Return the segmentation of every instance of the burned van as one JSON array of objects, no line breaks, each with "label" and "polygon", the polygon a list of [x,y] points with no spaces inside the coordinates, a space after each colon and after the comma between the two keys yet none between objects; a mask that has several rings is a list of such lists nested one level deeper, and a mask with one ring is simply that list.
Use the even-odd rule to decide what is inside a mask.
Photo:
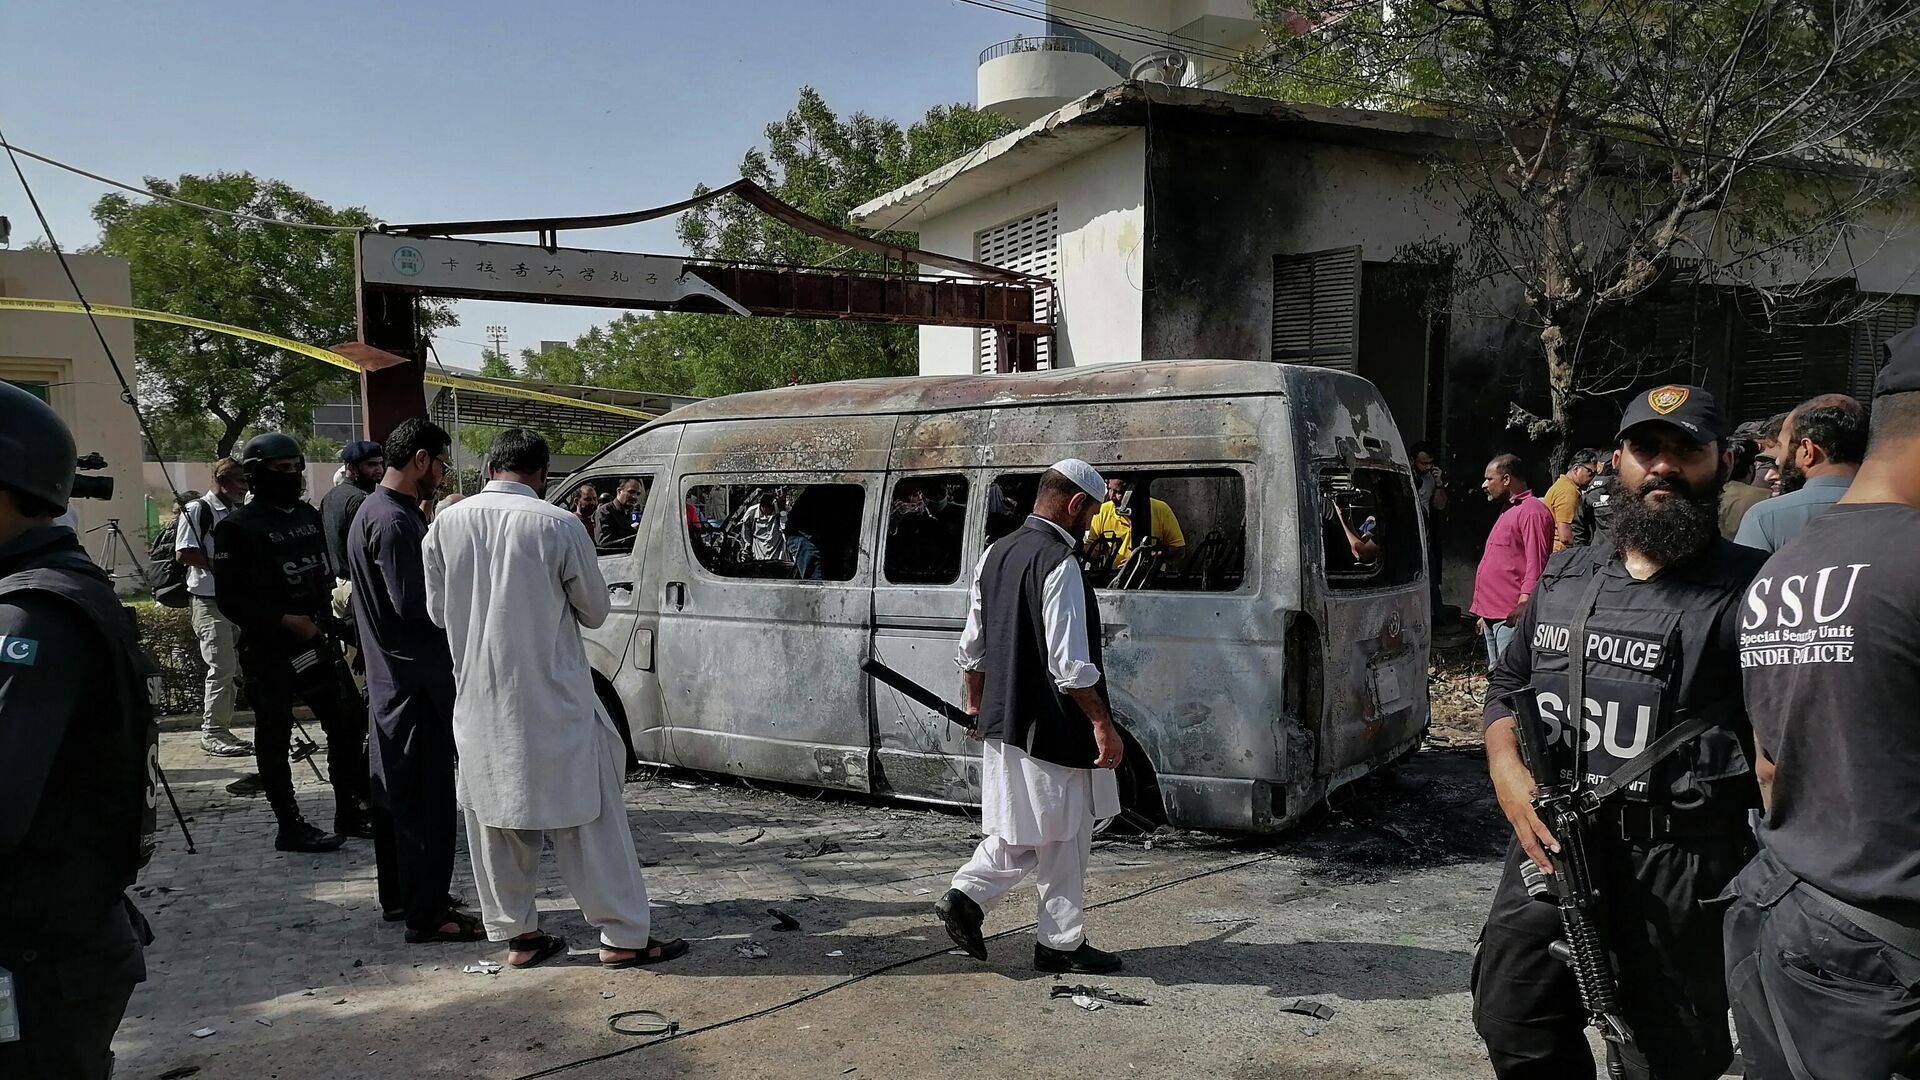
[{"label": "burned van", "polygon": [[869,655],[954,701],[961,691],[955,660],[972,568],[987,545],[1025,519],[1042,471],[1060,457],[1085,458],[1116,484],[1079,557],[1101,595],[1105,664],[1116,719],[1128,743],[1121,792],[1132,812],[1183,827],[1270,831],[1297,819],[1335,788],[1416,749],[1428,723],[1429,618],[1421,530],[1405,448],[1380,394],[1365,379],[1320,368],[1234,361],[1166,361],[1023,374],[867,380],[742,394],[683,407],[625,438],[552,489],[553,501],[571,507],[582,484],[608,495],[628,479],[643,485],[635,537],[600,555],[614,614],[586,639],[600,694],[644,762],[943,803],[979,801],[978,748],[934,713],[861,672]]}]

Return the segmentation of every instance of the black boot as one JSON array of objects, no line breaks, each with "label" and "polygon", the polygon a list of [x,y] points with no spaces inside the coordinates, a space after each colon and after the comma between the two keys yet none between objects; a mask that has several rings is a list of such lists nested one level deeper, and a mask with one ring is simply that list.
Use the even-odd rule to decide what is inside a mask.
[{"label": "black boot", "polygon": [[1090,943],[1083,941],[1082,945],[1071,951],[1055,950],[1036,941],[1033,965],[1036,970],[1049,973],[1106,974],[1120,970],[1124,964],[1118,955],[1094,948]]},{"label": "black boot", "polygon": [[344,843],[344,837],[325,833],[301,818],[280,824],[275,844],[276,850],[286,852],[321,853],[337,851]]},{"label": "black boot", "polygon": [[981,929],[985,915],[977,903],[960,890],[950,889],[935,905],[935,910],[953,941],[975,959],[985,961],[988,957]]}]

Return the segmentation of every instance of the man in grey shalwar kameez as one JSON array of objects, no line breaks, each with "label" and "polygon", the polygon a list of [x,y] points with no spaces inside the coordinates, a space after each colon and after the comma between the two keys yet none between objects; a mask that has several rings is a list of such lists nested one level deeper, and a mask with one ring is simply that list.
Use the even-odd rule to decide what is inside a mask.
[{"label": "man in grey shalwar kameez", "polygon": [[429,616],[447,630],[457,681],[452,727],[459,758],[457,797],[464,812],[477,893],[489,939],[510,941],[509,964],[520,967],[535,965],[565,948],[562,939],[540,932],[535,904],[535,877],[543,842],[550,841],[562,876],[587,920],[600,928],[600,962],[614,968],[668,960],[687,951],[684,941],[651,938],[648,898],[622,795],[624,745],[593,688],[579,628],[600,626],[609,613],[608,592],[586,529],[570,511],[541,500],[550,456],[544,440],[527,429],[509,429],[496,437],[487,455],[491,479],[483,491],[439,513],[423,548]]},{"label": "man in grey shalwar kameez", "polygon": [[1101,663],[1098,602],[1074,555],[1106,493],[1103,478],[1085,461],[1066,459],[1054,465],[1040,481],[1033,512],[1019,529],[992,544],[976,567],[958,661],[965,674],[966,708],[978,714],[982,751],[982,828],[986,836],[935,908],[954,940],[979,960],[987,958],[981,927],[985,913],[1030,872],[1036,874],[1039,894],[1034,967],[1046,972],[1105,973],[1120,969],[1122,960],[1087,943],[1083,925],[1085,877],[1096,823],[1119,812],[1114,770],[1123,755],[1122,739],[1111,719]]}]

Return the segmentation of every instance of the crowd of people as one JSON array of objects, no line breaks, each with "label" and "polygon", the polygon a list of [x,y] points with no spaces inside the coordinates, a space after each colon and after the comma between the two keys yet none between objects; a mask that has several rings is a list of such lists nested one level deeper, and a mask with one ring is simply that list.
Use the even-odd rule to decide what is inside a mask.
[{"label": "crowd of people", "polygon": [[[1579,451],[1542,499],[1512,454],[1488,462],[1480,487],[1500,511],[1484,545],[1470,607],[1486,646],[1485,753],[1493,791],[1514,835],[1472,963],[1473,1021],[1501,1078],[1593,1076],[1588,1027],[1600,1010],[1562,952],[1561,872],[1577,864],[1603,902],[1595,910],[1619,992],[1605,1011],[1609,1075],[1709,1080],[1731,1062],[1730,1011],[1750,1077],[1889,1077],[1920,1072],[1920,797],[1910,779],[1920,759],[1908,711],[1920,690],[1920,337],[1897,339],[1870,410],[1848,397],[1817,397],[1770,421],[1734,428],[1705,388],[1667,384],[1634,396],[1607,451]],[[627,747],[593,686],[580,633],[610,614],[596,545],[637,524],[646,493],[636,480],[559,505],[544,500],[551,455],[536,432],[509,428],[492,441],[483,491],[435,502],[447,483],[451,438],[437,425],[415,418],[343,452],[341,481],[315,506],[306,500],[303,447],[288,434],[262,434],[213,468],[211,490],[184,505],[174,545],[208,672],[200,744],[212,756],[253,754],[281,850],[326,855],[356,838],[373,842],[380,907],[410,943],[499,941],[516,969],[544,963],[568,945],[541,927],[534,879],[548,846],[610,969],[671,961],[688,945],[656,934],[621,792]],[[0,1075],[99,1076],[132,987],[144,977],[145,921],[125,894],[150,851],[156,729],[146,703],[144,658],[107,578],[60,523],[73,477],[73,437],[42,401],[0,383],[0,967],[25,1036],[8,1042],[0,1010]],[[1039,879],[1033,966],[1044,973],[1108,974],[1125,963],[1086,936],[1084,882],[1095,825],[1119,812],[1115,773],[1129,749],[1111,715],[1094,572],[1126,563],[1135,512],[1168,549],[1184,539],[1166,503],[1133,504],[1127,482],[1066,458],[1039,477],[1026,519],[993,541],[974,566],[956,662],[973,736],[982,741],[982,840],[933,911],[965,953],[985,960],[984,916],[1029,874]],[[756,557],[805,561],[809,516],[766,490],[745,500],[730,525]],[[293,786],[298,703],[325,731],[332,831],[308,822]],[[1584,791],[1578,865],[1534,802],[1542,784]],[[1431,519],[1449,500],[1435,451],[1414,451],[1417,512]],[[477,915],[450,893],[460,832],[472,862]],[[1361,560],[1377,521],[1337,509],[1341,536]],[[231,732],[235,669],[255,717],[251,745]],[[901,501],[933,515],[934,494],[909,489]]]}]

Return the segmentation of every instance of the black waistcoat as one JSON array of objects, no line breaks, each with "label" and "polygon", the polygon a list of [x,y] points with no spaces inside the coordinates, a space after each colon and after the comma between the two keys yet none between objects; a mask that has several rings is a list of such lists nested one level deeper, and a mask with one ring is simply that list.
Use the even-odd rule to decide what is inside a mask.
[{"label": "black waistcoat", "polygon": [[1717,538],[1706,553],[1640,581],[1629,576],[1610,538],[1554,554],[1533,595],[1530,641],[1532,681],[1546,733],[1564,776],[1572,764],[1573,732],[1567,718],[1575,712],[1568,701],[1571,627],[1579,604],[1590,594],[1583,736],[1588,744],[1586,783],[1596,782],[1636,756],[1664,732],[1698,714],[1710,715],[1713,725],[1690,747],[1683,747],[1623,794],[1625,800],[1680,809],[1714,807],[1737,809],[1757,804],[1757,789],[1751,774],[1752,733],[1743,702],[1735,623],[1746,586],[1766,556]]},{"label": "black waistcoat", "polygon": [[[1057,689],[1047,659],[1044,613],[1044,585],[1053,571],[1074,554],[1071,544],[1048,523],[1030,519],[1019,529],[993,544],[981,572],[980,584],[985,655],[981,668],[985,681],[980,717],[983,736],[1018,746],[1040,760],[1077,768],[1091,768],[1097,756],[1091,724],[1077,703]],[[1101,624],[1096,594],[1082,577],[1091,661],[1097,668],[1102,665]],[[1106,700],[1105,678],[1095,689]]]},{"label": "black waistcoat", "polygon": [[0,861],[0,916],[10,921],[0,935],[75,911],[92,915],[131,885],[148,856],[147,838],[154,828],[154,784],[150,763],[156,755],[157,726],[150,708],[146,681],[152,667],[139,649],[132,617],[115,596],[106,574],[87,557],[69,531],[57,530],[51,540],[0,564],[0,596],[32,594],[65,602],[94,628],[102,646],[96,658],[71,658],[72,677],[88,686],[52,763],[39,805],[19,847]]}]

